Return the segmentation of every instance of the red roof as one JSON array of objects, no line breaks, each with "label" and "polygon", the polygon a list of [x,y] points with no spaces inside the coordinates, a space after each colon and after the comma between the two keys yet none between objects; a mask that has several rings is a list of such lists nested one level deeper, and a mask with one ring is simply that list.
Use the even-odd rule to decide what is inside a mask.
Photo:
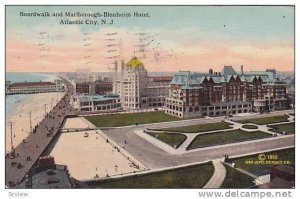
[{"label": "red roof", "polygon": [[75,84],[77,85],[75,86],[80,85],[90,85],[92,83],[88,82],[79,82]]},{"label": "red roof", "polygon": [[171,81],[173,77],[171,76],[156,76],[158,77],[153,77],[154,79],[154,81],[165,81],[163,82],[167,81]]},{"label": "red roof", "polygon": [[99,85],[112,85],[114,83],[112,82],[97,82],[94,84]]},{"label": "red roof", "polygon": [[32,86],[51,86],[56,84],[52,82],[17,82],[19,83],[14,83],[10,85],[9,84],[9,88],[15,87],[19,87]]}]

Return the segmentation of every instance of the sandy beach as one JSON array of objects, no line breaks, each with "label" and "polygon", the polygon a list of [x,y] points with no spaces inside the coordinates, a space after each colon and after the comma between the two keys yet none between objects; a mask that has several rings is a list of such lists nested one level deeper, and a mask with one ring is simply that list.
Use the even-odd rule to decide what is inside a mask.
[{"label": "sandy beach", "polygon": [[78,118],[69,118],[66,120],[64,125],[63,128],[87,128],[89,125],[89,123],[85,122],[85,119],[81,117],[76,117]]},{"label": "sandy beach", "polygon": [[[110,143],[107,143],[105,138],[104,138],[99,130],[98,131],[76,132],[62,133],[50,155],[54,157],[56,164],[60,164],[67,165],[70,172],[71,176],[79,180],[90,179],[98,175],[99,178],[107,176],[119,175],[136,171],[140,171],[146,168],[119,146],[120,152]],[[68,128],[78,128],[87,127],[88,123],[85,122],[83,118],[71,118],[66,120],[65,127]],[[133,167],[132,161],[139,166],[139,168]],[[88,137],[85,137],[85,133],[88,133]]]},{"label": "sandy beach", "polygon": [[30,132],[30,111],[31,113],[32,128],[40,122],[44,118],[45,112],[45,103],[46,105],[46,112],[49,112],[56,104],[58,99],[59,101],[64,94],[65,93],[40,93],[36,94],[33,94],[27,98],[24,102],[20,103],[21,104],[16,103],[16,106],[11,112],[6,114],[6,152],[9,152],[11,149],[11,133],[10,122],[12,122],[13,144],[15,147],[22,142],[23,139],[26,139]]}]

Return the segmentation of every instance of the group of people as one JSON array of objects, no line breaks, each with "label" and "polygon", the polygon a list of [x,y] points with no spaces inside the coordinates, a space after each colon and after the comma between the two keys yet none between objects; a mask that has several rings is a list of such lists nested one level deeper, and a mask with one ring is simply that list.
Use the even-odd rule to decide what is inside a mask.
[{"label": "group of people", "polygon": [[[38,124],[33,127],[32,132],[34,134],[43,132],[48,137],[52,135],[56,132],[57,132],[61,125],[63,120],[62,116],[66,114],[70,111],[72,111],[72,109],[69,103],[71,96],[74,91],[72,86],[70,83],[66,82],[68,90],[67,92],[62,98],[53,108],[48,114],[47,112],[43,120]],[[12,167],[16,167],[15,166],[19,169],[25,166],[26,166],[25,161],[31,161],[35,158],[34,154],[28,154],[27,151],[22,151],[22,153],[20,156],[24,154],[26,158],[24,162],[20,159],[13,160],[10,162]],[[40,142],[45,139],[36,139],[36,141],[35,146],[36,150],[43,150],[43,148],[44,144]],[[19,157],[19,153],[17,153],[15,147],[13,150],[14,155],[12,158],[11,153],[6,154],[6,158],[9,158],[14,159]],[[31,138],[26,138],[28,139],[23,139],[22,144],[31,143],[29,139]],[[14,184],[16,183],[12,181],[11,180],[9,184]]]}]

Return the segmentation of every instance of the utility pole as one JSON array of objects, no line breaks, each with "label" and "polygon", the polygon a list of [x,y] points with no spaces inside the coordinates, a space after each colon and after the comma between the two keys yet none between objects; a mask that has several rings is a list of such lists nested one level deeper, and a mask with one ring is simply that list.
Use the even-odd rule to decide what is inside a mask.
[{"label": "utility pole", "polygon": [[13,139],[12,126],[12,122],[10,122],[10,126],[11,132],[10,130],[11,134],[11,149],[13,152],[14,148],[13,143]]},{"label": "utility pole", "polygon": [[30,120],[30,133],[32,133],[32,124],[31,115],[31,111],[29,112]]},{"label": "utility pole", "polygon": [[47,109],[46,111],[47,107],[47,104],[44,104],[45,118],[47,114]]}]

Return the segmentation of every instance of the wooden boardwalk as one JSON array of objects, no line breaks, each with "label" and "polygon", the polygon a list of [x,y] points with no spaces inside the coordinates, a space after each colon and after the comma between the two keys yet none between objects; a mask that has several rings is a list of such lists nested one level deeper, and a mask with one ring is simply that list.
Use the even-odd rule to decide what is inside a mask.
[{"label": "wooden boardwalk", "polygon": [[66,133],[70,132],[74,133],[75,132],[90,131],[98,130],[101,128],[92,128],[88,127],[90,128],[63,128],[60,130],[62,133]]},{"label": "wooden boardwalk", "polygon": [[[34,134],[32,133],[27,137],[25,142],[20,143],[15,149],[16,157],[12,158],[8,155],[6,155],[5,168],[5,182],[6,186],[11,187],[20,183],[23,179],[27,173],[32,167],[37,160],[43,153],[52,140],[57,135],[60,128],[63,124],[65,117],[69,114],[73,112],[69,104],[72,95],[74,91],[73,86],[66,79],[62,78],[64,82],[67,86],[67,92],[65,95],[52,110],[39,124]],[[30,157],[30,160],[27,158]]]}]

